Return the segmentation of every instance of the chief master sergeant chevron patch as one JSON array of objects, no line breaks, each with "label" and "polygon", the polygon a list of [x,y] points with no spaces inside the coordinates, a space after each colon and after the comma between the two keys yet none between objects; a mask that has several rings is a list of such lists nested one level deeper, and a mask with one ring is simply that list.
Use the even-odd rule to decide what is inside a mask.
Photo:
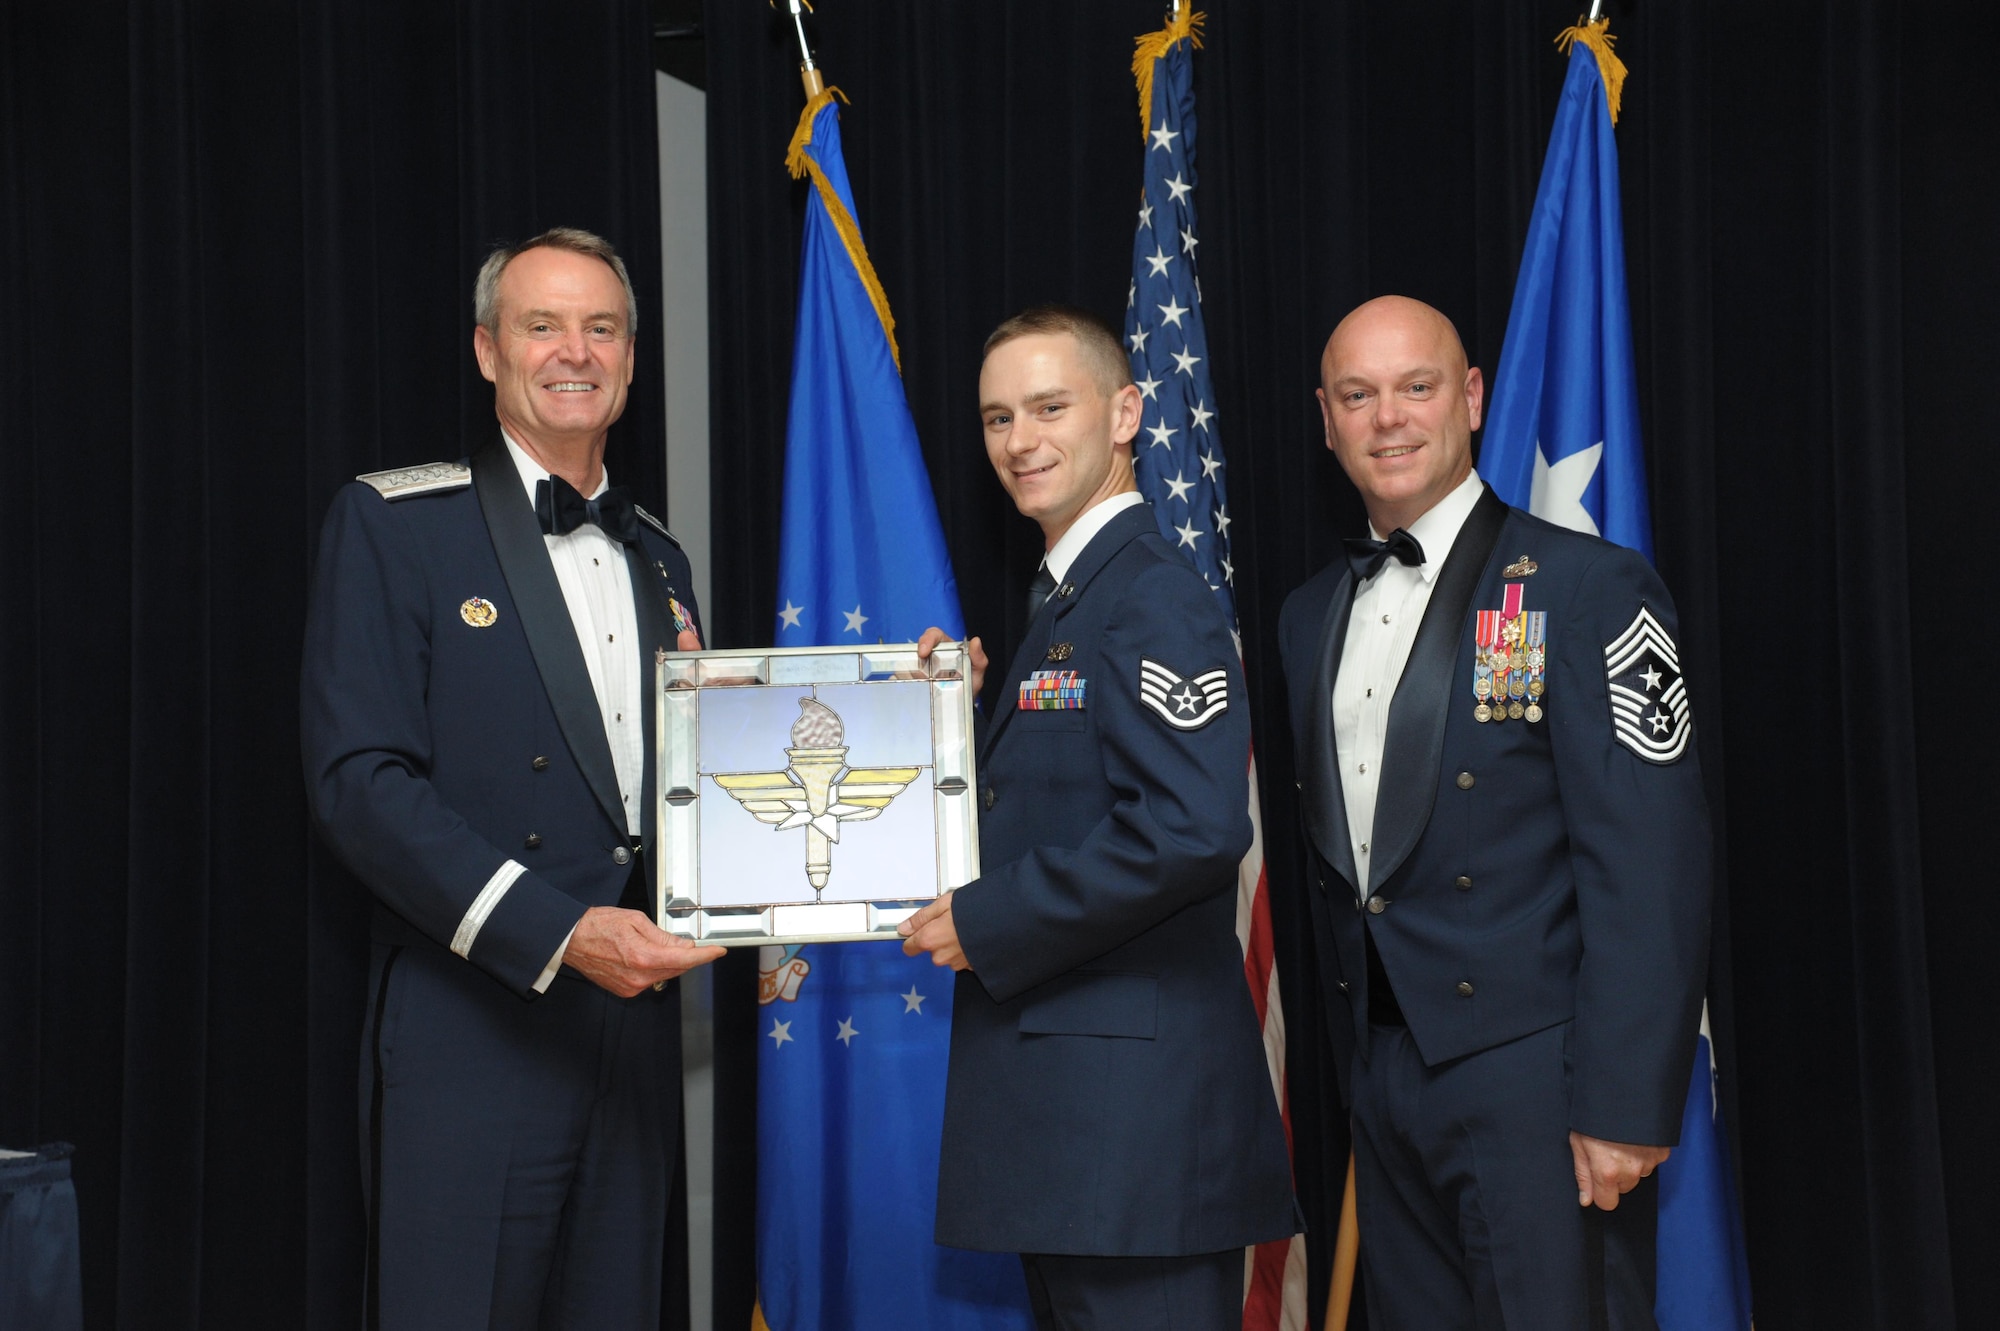
[{"label": "chief master sergeant chevron patch", "polygon": [[1692,735],[1692,719],[1673,639],[1642,604],[1632,624],[1604,648],[1613,738],[1648,762],[1665,765],[1681,758]]}]

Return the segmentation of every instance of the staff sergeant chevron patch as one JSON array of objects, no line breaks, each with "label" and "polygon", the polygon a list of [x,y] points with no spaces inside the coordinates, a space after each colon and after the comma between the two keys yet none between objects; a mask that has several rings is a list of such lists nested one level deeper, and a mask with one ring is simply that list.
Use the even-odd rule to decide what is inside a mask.
[{"label": "staff sergeant chevron patch", "polygon": [[1673,639],[1642,604],[1632,624],[1605,648],[1606,671],[1614,739],[1647,761],[1665,766],[1682,757],[1692,736],[1693,725]]},{"label": "staff sergeant chevron patch", "polygon": [[1139,687],[1140,700],[1170,725],[1179,730],[1195,730],[1204,726],[1228,707],[1226,669],[1218,667],[1187,680],[1167,667],[1142,657]]}]

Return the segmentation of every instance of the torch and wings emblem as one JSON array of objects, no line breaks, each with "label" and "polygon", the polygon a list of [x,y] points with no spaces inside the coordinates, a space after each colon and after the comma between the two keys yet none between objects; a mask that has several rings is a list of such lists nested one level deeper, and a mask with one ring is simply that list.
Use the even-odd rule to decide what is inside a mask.
[{"label": "torch and wings emblem", "polygon": [[791,728],[787,768],[777,771],[712,775],[712,780],[756,818],[780,831],[806,828],[806,874],[816,894],[824,890],[831,873],[831,845],[840,841],[840,823],[876,819],[923,769],[916,767],[847,768],[844,724],[838,714],[815,698],[800,698],[801,713]]}]

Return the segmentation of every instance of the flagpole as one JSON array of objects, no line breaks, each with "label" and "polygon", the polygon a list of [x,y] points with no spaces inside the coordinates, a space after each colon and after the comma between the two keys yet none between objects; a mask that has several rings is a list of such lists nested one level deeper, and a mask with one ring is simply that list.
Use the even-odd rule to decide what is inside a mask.
[{"label": "flagpole", "polygon": [[803,26],[802,14],[811,8],[807,0],[788,0],[789,10],[794,22],[795,30],[802,57],[801,76],[808,102],[824,90],[824,80],[814,61]]}]

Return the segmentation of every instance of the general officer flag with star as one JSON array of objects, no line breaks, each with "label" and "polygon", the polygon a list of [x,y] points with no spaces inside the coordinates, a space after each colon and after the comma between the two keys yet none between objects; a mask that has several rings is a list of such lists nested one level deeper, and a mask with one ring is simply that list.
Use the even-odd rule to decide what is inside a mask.
[{"label": "general officer flag with star", "polygon": [[[1031,1324],[1019,1262],[1010,1256],[940,1248],[933,1236],[953,975],[891,942],[766,948],[760,962],[757,1257],[760,1331],[819,1331],[908,1326],[954,1331],[1025,1331]],[[775,645],[782,647],[910,641],[932,624],[963,636],[956,588],[899,370],[887,302],[863,247],[840,147],[836,93],[829,88],[808,102],[787,158],[795,176],[809,176],[788,431]]]},{"label": "general officer flag with star", "polygon": [[[1617,155],[1613,129],[1625,69],[1612,52],[1607,19],[1565,31],[1569,65],[1533,212],[1498,372],[1494,379],[1478,470],[1504,500],[1559,525],[1596,534],[1652,557],[1652,543],[1626,297]],[[1661,1169],[1656,1316],[1663,1331],[1750,1331],[1750,1286],[1733,1174],[1720,1112],[1710,1032],[1704,1009],[1678,1147]]]},{"label": "general officer flag with star", "polygon": [[[1137,38],[1134,62],[1145,139],[1143,188],[1134,243],[1125,332],[1131,371],[1142,395],[1142,426],[1134,441],[1136,482],[1150,504],[1159,530],[1192,562],[1215,594],[1234,632],[1236,627],[1225,468],[1196,269],[1199,238],[1194,196],[1196,129],[1192,52],[1200,46],[1205,16],[1183,5],[1163,30]],[[1254,756],[1245,777],[1254,840],[1238,871],[1237,931],[1244,950],[1245,974],[1264,1039],[1268,1070],[1289,1138],[1290,1120],[1284,1073],[1285,1028],[1279,995]],[[1304,1235],[1259,1245],[1247,1254],[1242,1331],[1271,1331],[1304,1324],[1306,1259]],[[1141,697],[1172,725],[1185,725],[1166,704],[1164,679],[1141,677]]]}]

